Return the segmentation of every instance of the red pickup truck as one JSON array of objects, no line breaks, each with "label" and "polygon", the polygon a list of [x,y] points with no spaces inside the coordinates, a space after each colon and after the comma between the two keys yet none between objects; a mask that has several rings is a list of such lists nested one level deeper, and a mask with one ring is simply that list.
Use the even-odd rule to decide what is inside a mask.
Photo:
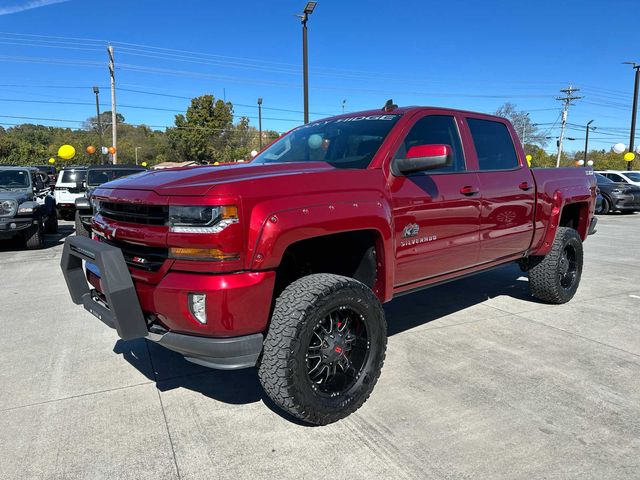
[{"label": "red pickup truck", "polygon": [[382,305],[393,297],[516,261],[528,272],[532,295],[549,303],[565,303],[573,297],[580,281],[583,259],[582,243],[594,229],[595,180],[591,168],[531,170],[512,125],[504,118],[436,107],[387,108],[333,117],[297,127],[268,146],[251,163],[220,167],[207,166],[148,172],[102,185],[94,193],[93,239],[71,236],[65,243],[61,265],[73,300],[111,327],[125,340],[144,337],[179,353],[192,362],[224,370],[257,366],[263,390],[284,410],[308,423],[327,424],[351,414],[367,400],[379,376],[385,356],[387,330]]}]

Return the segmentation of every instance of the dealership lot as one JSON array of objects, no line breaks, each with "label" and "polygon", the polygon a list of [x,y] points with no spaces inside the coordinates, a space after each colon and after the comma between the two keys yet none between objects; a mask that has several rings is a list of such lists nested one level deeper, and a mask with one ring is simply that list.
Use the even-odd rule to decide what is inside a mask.
[{"label": "dealership lot", "polygon": [[386,306],[390,338],[382,376],[370,400],[356,414],[328,427],[307,427],[282,417],[262,393],[254,370],[231,372],[212,371],[187,362],[178,355],[145,341],[122,342],[114,332],[71,302],[59,268],[63,237],[73,232],[71,222],[62,222],[59,236],[48,236],[46,249],[22,252],[16,244],[0,244],[0,271],[2,286],[0,353],[0,478],[109,478],[319,478],[504,478],[640,478],[640,281],[640,214],[599,217],[598,233],[585,243],[585,264],[582,283],[573,301],[560,307],[538,303],[528,295],[526,278],[513,265],[394,300]]}]

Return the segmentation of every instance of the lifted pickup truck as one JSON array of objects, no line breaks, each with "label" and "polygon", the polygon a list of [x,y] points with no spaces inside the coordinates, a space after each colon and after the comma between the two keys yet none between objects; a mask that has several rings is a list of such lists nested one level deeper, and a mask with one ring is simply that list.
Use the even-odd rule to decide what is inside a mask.
[{"label": "lifted pickup truck", "polygon": [[268,146],[249,164],[224,167],[199,167],[150,172],[104,184],[94,192],[93,240],[76,236],[66,240],[61,264],[72,299],[127,339],[144,337],[182,354],[190,361],[215,368],[230,369],[257,366],[262,387],[279,407],[308,423],[327,424],[349,415],[364,403],[374,388],[385,358],[387,328],[381,304],[397,296],[515,261],[528,272],[532,295],[549,303],[565,303],[574,296],[582,274],[583,242],[595,228],[594,208],[596,185],[592,170],[583,168],[530,170],[513,127],[503,118],[462,111],[427,107],[389,108],[339,116],[298,127]]}]

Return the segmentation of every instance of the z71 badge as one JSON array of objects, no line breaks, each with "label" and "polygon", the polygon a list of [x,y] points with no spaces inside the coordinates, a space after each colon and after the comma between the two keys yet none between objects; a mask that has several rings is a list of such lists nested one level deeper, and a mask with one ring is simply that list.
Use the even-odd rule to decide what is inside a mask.
[{"label": "z71 badge", "polygon": [[402,239],[400,243],[400,247],[405,247],[433,241],[437,239],[436,235],[425,236],[421,237],[417,237],[419,232],[419,227],[417,223],[412,223],[405,226],[403,230],[402,235],[403,241]]}]

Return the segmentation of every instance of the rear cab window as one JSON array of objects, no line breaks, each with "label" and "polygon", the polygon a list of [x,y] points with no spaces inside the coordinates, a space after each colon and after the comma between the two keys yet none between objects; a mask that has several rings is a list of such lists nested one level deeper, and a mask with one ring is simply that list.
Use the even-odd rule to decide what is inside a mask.
[{"label": "rear cab window", "polygon": [[77,182],[86,180],[86,170],[64,170],[60,178],[60,183],[71,183],[75,184]]},{"label": "rear cab window", "polygon": [[492,170],[512,170],[520,167],[520,163],[518,159],[511,135],[506,125],[502,122],[475,118],[466,118],[474,144],[478,160],[479,170],[483,171]]}]

